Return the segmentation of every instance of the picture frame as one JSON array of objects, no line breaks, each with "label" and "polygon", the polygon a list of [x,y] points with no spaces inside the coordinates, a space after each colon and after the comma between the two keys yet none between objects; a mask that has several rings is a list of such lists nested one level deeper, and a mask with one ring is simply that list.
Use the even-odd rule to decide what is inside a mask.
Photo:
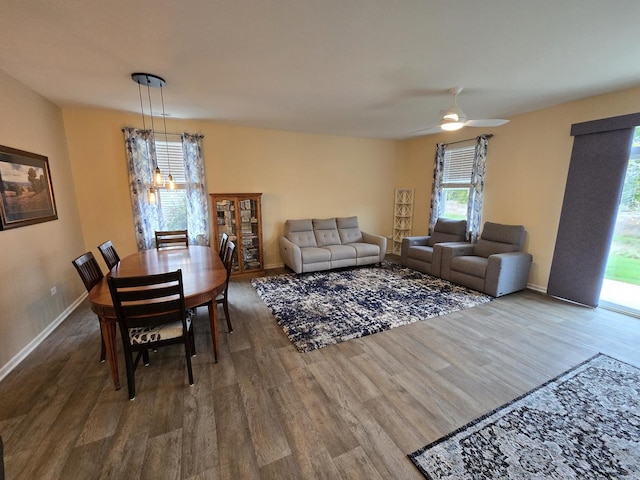
[{"label": "picture frame", "polygon": [[48,161],[48,157],[0,145],[0,231],[59,219],[58,218]]}]

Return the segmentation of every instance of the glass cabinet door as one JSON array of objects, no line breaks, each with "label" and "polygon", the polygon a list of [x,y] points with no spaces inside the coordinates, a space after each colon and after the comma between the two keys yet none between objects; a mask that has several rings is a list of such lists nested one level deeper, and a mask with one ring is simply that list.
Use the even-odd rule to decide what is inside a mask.
[{"label": "glass cabinet door", "polygon": [[[219,245],[222,234],[225,233],[229,236],[229,240],[237,244],[238,240],[236,222],[235,207],[235,203],[234,199],[221,199],[216,202],[217,226],[218,237],[217,241]],[[238,265],[237,256],[235,256],[233,264],[233,270],[238,271]]]},{"label": "glass cabinet door", "polygon": [[239,201],[242,244],[242,253],[243,271],[261,270],[261,255],[259,231],[258,212],[258,208],[257,201],[253,199],[244,199]]}]

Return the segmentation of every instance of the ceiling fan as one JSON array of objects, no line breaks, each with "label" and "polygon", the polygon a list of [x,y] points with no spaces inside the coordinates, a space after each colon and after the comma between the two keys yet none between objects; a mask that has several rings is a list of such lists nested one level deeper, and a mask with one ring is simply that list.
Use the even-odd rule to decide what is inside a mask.
[{"label": "ceiling fan", "polygon": [[503,119],[481,119],[471,120],[467,119],[466,115],[457,104],[457,97],[462,91],[463,87],[454,87],[447,90],[454,97],[453,104],[447,110],[441,111],[441,115],[439,124],[428,128],[419,130],[411,133],[418,134],[416,133],[425,134],[438,133],[444,131],[453,131],[458,130],[464,127],[495,127],[503,125],[509,122],[509,120]]}]

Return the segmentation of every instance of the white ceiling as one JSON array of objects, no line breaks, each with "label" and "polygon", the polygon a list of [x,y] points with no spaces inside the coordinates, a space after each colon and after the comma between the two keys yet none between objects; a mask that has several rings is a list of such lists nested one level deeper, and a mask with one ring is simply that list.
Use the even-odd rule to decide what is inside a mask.
[{"label": "white ceiling", "polygon": [[439,112],[452,104],[447,89],[456,86],[466,87],[457,101],[470,119],[503,118],[584,97],[640,85],[640,1],[632,0],[111,0],[0,0],[0,69],[60,106],[85,105],[140,113],[138,88],[129,75],[138,71],[161,75],[168,82],[164,90],[166,112],[176,118],[207,119],[240,125],[315,133],[382,138],[404,138],[437,122]]}]

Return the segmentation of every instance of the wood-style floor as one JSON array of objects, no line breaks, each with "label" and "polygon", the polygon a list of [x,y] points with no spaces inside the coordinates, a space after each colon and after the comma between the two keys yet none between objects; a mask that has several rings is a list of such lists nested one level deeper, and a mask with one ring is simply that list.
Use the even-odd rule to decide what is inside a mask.
[{"label": "wood-style floor", "polygon": [[137,370],[137,399],[129,402],[122,372],[123,390],[113,390],[107,365],[99,362],[99,324],[86,301],[46,340],[0,384],[0,433],[4,440],[7,479],[349,479],[414,479],[423,478],[405,455],[509,401],[599,352],[640,366],[640,320],[601,309],[584,308],[528,291],[509,295],[480,306],[307,353],[297,353],[247,280],[233,280],[230,287],[231,313],[235,331],[229,335],[222,320],[220,363],[214,363],[205,309],[198,309],[197,355],[194,359],[195,386],[189,388],[181,346],[168,347],[152,355],[152,365]]}]

